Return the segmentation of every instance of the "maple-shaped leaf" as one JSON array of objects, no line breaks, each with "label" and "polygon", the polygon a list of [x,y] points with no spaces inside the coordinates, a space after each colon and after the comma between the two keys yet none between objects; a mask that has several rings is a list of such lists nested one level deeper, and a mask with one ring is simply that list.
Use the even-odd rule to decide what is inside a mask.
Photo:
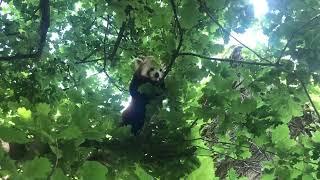
[{"label": "maple-shaped leaf", "polygon": [[278,126],[274,129],[272,131],[272,141],[278,149],[283,150],[281,151],[286,151],[293,147],[297,143],[294,140],[290,139],[289,130],[288,126],[284,124]]},{"label": "maple-shaped leaf", "polygon": [[51,165],[50,161],[46,158],[41,158],[43,157],[38,158],[38,157],[30,161],[27,161],[23,166],[23,176],[32,179],[46,179],[51,171]]},{"label": "maple-shaped leaf", "polygon": [[31,119],[31,114],[32,114],[30,110],[28,110],[24,107],[19,108],[17,109],[17,113],[19,117],[25,120],[27,120]]},{"label": "maple-shaped leaf", "polygon": [[82,178],[84,180],[93,180],[91,179],[98,180],[104,180],[106,179],[106,175],[108,171],[107,168],[100,163],[95,161],[86,161],[81,168],[80,168],[78,172]]},{"label": "maple-shaped leaf", "polygon": [[50,106],[48,104],[44,103],[40,103],[36,105],[36,109],[38,113],[44,116],[48,116],[48,114],[50,111]]}]

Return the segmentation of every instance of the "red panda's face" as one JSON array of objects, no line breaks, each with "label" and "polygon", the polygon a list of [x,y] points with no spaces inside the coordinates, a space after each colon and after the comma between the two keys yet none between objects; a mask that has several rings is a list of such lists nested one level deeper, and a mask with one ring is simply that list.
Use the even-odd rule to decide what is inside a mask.
[{"label": "red panda's face", "polygon": [[138,70],[140,71],[140,75],[148,78],[152,80],[153,81],[159,81],[163,76],[163,69],[161,68],[156,67],[153,62],[153,57],[149,56],[145,56],[147,57],[142,57],[137,59],[136,62],[136,70]]}]

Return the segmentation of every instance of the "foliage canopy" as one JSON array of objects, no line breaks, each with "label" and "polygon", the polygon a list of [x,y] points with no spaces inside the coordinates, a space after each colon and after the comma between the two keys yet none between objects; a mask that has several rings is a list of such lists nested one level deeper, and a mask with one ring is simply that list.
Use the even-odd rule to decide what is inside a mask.
[{"label": "foliage canopy", "polygon": [[[319,128],[320,88],[320,1],[316,0],[268,0],[269,11],[260,23],[254,17],[253,8],[248,0],[161,0],[157,1],[95,0],[27,0],[0,0],[0,139],[10,143],[10,151],[0,150],[0,176],[16,179],[26,178],[33,179],[68,179],[76,177],[83,179],[173,179],[185,177],[189,179],[213,179],[224,176],[234,179],[246,174],[236,164],[254,159],[259,162],[259,175],[262,179],[305,178],[311,179],[320,178],[320,132]],[[167,67],[165,82],[167,89],[164,102],[154,101],[147,107],[147,122],[141,135],[134,138],[127,127],[119,127],[123,105],[129,96],[127,88],[133,73],[133,56],[152,55]],[[246,47],[246,42],[242,42],[244,61],[234,69],[229,63],[235,61],[227,58],[230,49],[227,45],[233,32],[242,33],[251,26],[262,28],[269,39],[267,45],[260,45],[253,49]],[[232,88],[240,73],[243,79],[242,86],[251,94],[243,100],[242,91]],[[223,162],[231,162],[231,166],[222,168]],[[257,153],[264,158],[257,160]]]}]

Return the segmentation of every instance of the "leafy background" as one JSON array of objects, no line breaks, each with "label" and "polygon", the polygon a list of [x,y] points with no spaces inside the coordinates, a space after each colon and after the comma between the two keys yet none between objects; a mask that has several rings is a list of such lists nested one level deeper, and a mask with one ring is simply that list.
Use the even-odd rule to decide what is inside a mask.
[{"label": "leafy background", "polygon": [[[3,147],[0,153],[0,174],[2,178],[21,179],[157,179],[217,179],[222,176],[231,179],[245,178],[280,179],[319,179],[320,133],[319,129],[320,87],[320,25],[320,2],[316,0],[268,0],[269,11],[261,22],[255,19],[252,5],[246,0],[162,0],[156,1],[92,0],[54,0],[8,0],[0,2],[0,135]],[[165,82],[167,89],[162,99],[155,99],[148,107],[147,122],[140,137],[132,137],[128,127],[119,127],[124,102],[128,100],[129,94],[127,90],[133,71],[133,56],[152,55],[167,67]],[[261,27],[268,38],[268,45],[260,45],[253,49],[243,48],[244,63],[236,68],[230,68],[228,55],[231,51],[227,44],[234,37],[231,32],[242,33],[251,26]],[[241,99],[241,92],[231,87],[238,78],[238,72],[243,78],[242,86],[250,92],[250,98]],[[243,47],[247,42],[239,42]]]}]

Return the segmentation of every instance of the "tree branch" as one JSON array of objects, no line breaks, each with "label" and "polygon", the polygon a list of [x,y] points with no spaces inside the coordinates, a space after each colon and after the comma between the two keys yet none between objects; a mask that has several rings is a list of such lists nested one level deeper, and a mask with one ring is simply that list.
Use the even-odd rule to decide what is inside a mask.
[{"label": "tree branch", "polygon": [[46,38],[49,26],[50,26],[50,9],[49,0],[40,0],[40,4],[39,4],[41,16],[40,27],[40,39],[38,51],[40,57],[41,54],[46,41]]},{"label": "tree branch", "polygon": [[95,50],[91,50],[93,51],[89,53],[86,57],[81,60],[81,61],[85,61],[89,59],[92,55],[96,53],[98,49],[93,49]]},{"label": "tree branch", "polygon": [[37,50],[36,52],[28,54],[18,54],[20,53],[10,56],[6,56],[0,57],[0,61],[9,61],[25,59],[29,59],[38,58],[41,56],[46,40],[46,38],[49,26],[50,26],[50,7],[49,0],[40,0],[39,5],[41,16],[40,24],[39,29],[39,34],[40,38]]},{"label": "tree branch", "polygon": [[269,60],[264,58],[255,51],[243,43],[234,36],[222,26],[210,12],[207,6],[200,0],[198,0],[201,8],[202,8],[209,17],[214,23],[218,25],[218,26],[223,32],[231,37],[236,41],[249,50],[253,53],[260,59],[270,63],[273,63]]},{"label": "tree branch", "polygon": [[200,118],[196,118],[191,124],[189,127],[189,129],[193,128],[196,124],[199,119]]},{"label": "tree branch", "polygon": [[37,52],[36,53],[26,54],[18,54],[10,56],[8,56],[0,57],[0,61],[10,61],[24,59],[29,59],[38,58],[39,56]]},{"label": "tree branch", "polygon": [[103,72],[108,78],[111,84],[115,86],[119,91],[123,92],[127,92],[128,90],[125,89],[127,88],[124,88],[117,84],[115,80],[111,77],[105,69],[104,69],[100,72]]},{"label": "tree branch", "polygon": [[105,58],[98,58],[96,59],[84,61],[78,61],[74,63],[76,64],[81,64],[88,63],[97,62],[104,59]]},{"label": "tree branch", "polygon": [[169,65],[167,67],[162,78],[162,80],[164,79],[171,70],[173,65],[175,62],[176,58],[177,58],[179,53],[182,46],[183,40],[183,35],[184,33],[179,20],[177,10],[176,5],[174,1],[175,0],[170,0],[170,4],[171,4],[174,15],[174,19],[176,23],[178,30],[179,37],[179,41],[178,45],[174,51],[173,50]]},{"label": "tree branch", "polygon": [[297,78],[300,82],[309,100],[317,116],[319,121],[320,121],[320,115],[312,99],[311,98],[311,97],[308,91],[306,86],[302,80],[298,77]]},{"label": "tree branch", "polygon": [[318,14],[312,18],[307,22],[302,25],[294,31],[293,32],[290,37],[286,44],[282,50],[279,57],[277,59],[276,63],[279,64],[282,57],[283,57],[286,50],[293,39],[297,33],[298,33],[308,25],[315,20],[320,17],[320,14]]},{"label": "tree branch", "polygon": [[[54,166],[53,167],[50,173],[47,178],[47,180],[50,180],[53,174],[57,168],[59,160],[59,156],[55,153],[54,153],[56,157]],[[58,143],[56,138],[55,141],[56,149],[58,149],[59,148]]]},{"label": "tree branch", "polygon": [[263,63],[255,62],[249,61],[251,62],[245,61],[239,61],[231,59],[225,59],[219,58],[209,57],[202,55],[197,54],[189,52],[184,52],[177,54],[180,56],[193,56],[198,57],[204,59],[212,60],[215,61],[226,62],[230,62],[242,64],[255,65],[261,66],[276,67],[281,66],[273,63]]},{"label": "tree branch", "polygon": [[[122,39],[123,38],[126,27],[126,23],[125,20],[122,24],[122,26],[120,28],[117,38],[112,51],[109,55],[108,58],[109,59],[111,63],[113,63],[115,55],[116,55],[117,49],[118,49]],[[105,58],[104,65],[104,71],[106,68],[106,61],[107,61]]]},{"label": "tree branch", "polygon": [[103,55],[104,57],[103,68],[106,69],[107,57],[107,50],[106,45],[107,37],[107,33],[109,33],[110,17],[108,14],[106,21],[107,21],[107,26],[104,31],[103,47]]}]

